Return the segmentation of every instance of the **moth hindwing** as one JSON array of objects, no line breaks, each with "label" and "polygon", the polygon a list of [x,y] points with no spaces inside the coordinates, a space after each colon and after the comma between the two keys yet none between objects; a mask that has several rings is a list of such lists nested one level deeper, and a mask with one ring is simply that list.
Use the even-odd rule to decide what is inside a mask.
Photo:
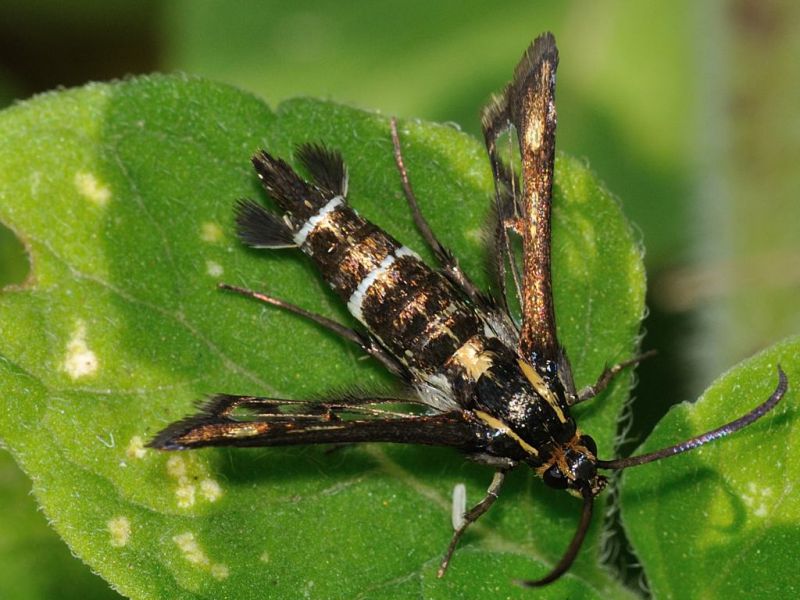
[{"label": "moth hindwing", "polygon": [[[286,161],[262,150],[252,158],[256,174],[279,210],[273,211],[252,200],[241,200],[234,209],[238,235],[244,245],[266,249],[295,248],[304,253],[361,326],[356,330],[270,295],[230,285],[220,287],[305,317],[356,345],[398,377],[405,390],[401,397],[345,396],[319,401],[218,394],[205,403],[197,413],[166,427],[148,444],[155,449],[180,450],[210,446],[269,446],[370,442],[390,442],[450,447],[495,470],[485,497],[453,524],[455,529],[437,573],[442,576],[464,531],[494,504],[509,470],[526,464],[551,487],[568,491],[582,501],[581,521],[563,558],[541,579],[516,582],[527,587],[552,583],[568,569],[577,554],[591,520],[594,499],[608,483],[600,469],[621,469],[680,453],[744,427],[775,407],[787,388],[786,376],[779,370],[779,384],[770,398],[746,415],[715,430],[651,454],[613,460],[598,460],[596,442],[577,427],[570,408],[599,394],[620,371],[643,357],[626,361],[604,370],[593,385],[576,390],[570,364],[557,336],[551,280],[551,208],[556,127],[555,80],[559,54],[552,34],[544,33],[531,44],[516,67],[512,81],[482,112],[484,139],[495,181],[496,224],[493,245],[500,297],[481,292],[434,233],[420,209],[404,160],[397,124],[393,119],[390,132],[400,181],[415,224],[438,261],[437,269],[428,266],[416,253],[350,207],[347,196],[348,175],[342,155],[320,143],[301,144],[295,155],[305,177]],[[498,139],[509,127],[517,131],[522,182],[498,153]],[[506,274],[510,272],[523,314],[519,325],[510,317],[505,291]],[[513,236],[522,241],[521,268],[511,254]],[[396,410],[397,402],[420,405],[421,415]]]}]

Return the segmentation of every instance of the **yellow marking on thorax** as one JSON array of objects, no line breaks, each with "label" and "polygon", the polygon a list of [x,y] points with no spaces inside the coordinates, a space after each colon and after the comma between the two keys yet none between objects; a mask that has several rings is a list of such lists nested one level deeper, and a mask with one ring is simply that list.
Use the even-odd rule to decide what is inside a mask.
[{"label": "yellow marking on thorax", "polygon": [[538,456],[538,450],[525,441],[506,424],[499,419],[490,415],[483,411],[475,411],[476,415],[489,426],[507,435],[516,441],[525,451],[534,456]]},{"label": "yellow marking on thorax", "polygon": [[530,364],[522,360],[517,361],[523,373],[539,395],[548,403],[555,413],[561,423],[566,423],[567,419],[562,410],[558,402],[556,395],[539,374]]},{"label": "yellow marking on thorax", "polygon": [[465,343],[453,354],[452,359],[463,367],[471,379],[477,381],[493,364],[492,353],[483,350],[477,346],[475,341],[472,338]]}]

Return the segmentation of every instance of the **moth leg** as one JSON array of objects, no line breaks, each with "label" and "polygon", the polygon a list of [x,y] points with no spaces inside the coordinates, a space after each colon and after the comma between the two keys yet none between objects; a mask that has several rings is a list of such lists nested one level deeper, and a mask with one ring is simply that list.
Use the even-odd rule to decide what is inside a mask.
[{"label": "moth leg", "polygon": [[496,471],[484,497],[480,502],[464,514],[463,522],[455,531],[437,572],[437,577],[443,577],[448,567],[452,556],[459,541],[467,527],[479,519],[483,514],[487,512],[492,505],[497,499],[508,469],[504,468]]},{"label": "moth leg", "polygon": [[405,166],[398,133],[396,118],[392,118],[390,127],[396,165],[400,175],[402,185],[415,225],[448,277],[471,299],[481,305],[485,305],[485,296],[481,291],[467,276],[460,267],[457,260],[450,251],[439,242],[420,209]]},{"label": "moth leg", "polygon": [[272,297],[262,293],[228,284],[220,283],[217,288],[233,292],[285,310],[289,312],[303,317],[357,345],[366,353],[379,361],[392,373],[405,379],[409,378],[409,374],[404,366],[392,356],[374,339],[324,316],[315,314],[300,307],[277,298]]},{"label": "moth leg", "polygon": [[605,368],[595,383],[587,386],[576,393],[568,403],[571,406],[593,398],[606,389],[612,380],[624,369],[638,363],[657,354],[655,350],[651,350],[629,360]]}]

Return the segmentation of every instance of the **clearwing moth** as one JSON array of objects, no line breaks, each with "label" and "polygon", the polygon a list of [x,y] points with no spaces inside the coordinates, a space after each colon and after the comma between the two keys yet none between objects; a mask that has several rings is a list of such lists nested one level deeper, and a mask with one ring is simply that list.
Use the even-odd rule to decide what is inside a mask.
[{"label": "clearwing moth", "polygon": [[[545,32],[529,46],[516,68],[511,83],[483,109],[482,126],[495,184],[496,225],[493,242],[499,293],[497,298],[480,291],[436,237],[421,212],[408,177],[394,119],[391,129],[396,164],[414,222],[439,263],[439,269],[429,268],[417,254],[362,217],[347,202],[347,172],[341,154],[318,143],[301,144],[295,156],[310,178],[303,179],[288,163],[262,150],[253,157],[253,165],[266,191],[284,213],[280,217],[252,200],[239,201],[235,212],[238,237],[253,248],[297,248],[306,254],[363,329],[355,330],[269,295],[225,284],[219,287],[301,315],[354,343],[398,377],[408,389],[411,399],[348,396],[319,402],[221,394],[212,397],[198,413],[168,426],[148,444],[154,449],[180,450],[210,446],[270,446],[367,442],[389,442],[452,447],[495,471],[485,497],[455,522],[455,530],[437,573],[443,577],[461,535],[495,503],[507,472],[526,463],[550,487],[566,490],[583,501],[578,528],[560,561],[540,579],[516,581],[523,586],[543,586],[565,574],[578,553],[592,518],[593,500],[608,483],[599,470],[620,470],[684,452],[746,427],[775,407],[787,390],[787,377],[778,366],[778,385],[767,400],[743,416],[709,432],[652,453],[613,460],[598,460],[595,440],[581,431],[570,414],[571,407],[598,395],[621,370],[641,360],[641,356],[606,369],[592,386],[576,390],[568,358],[557,338],[551,286],[551,201],[555,146],[556,112],[554,98],[558,53],[553,35]],[[497,139],[512,126],[517,134],[521,163],[521,186],[513,170],[498,157]],[[519,324],[509,315],[505,279],[512,279],[523,314]],[[387,409],[387,403],[408,402],[424,405],[428,412],[414,416]],[[521,266],[512,258],[510,233],[522,238]]]}]

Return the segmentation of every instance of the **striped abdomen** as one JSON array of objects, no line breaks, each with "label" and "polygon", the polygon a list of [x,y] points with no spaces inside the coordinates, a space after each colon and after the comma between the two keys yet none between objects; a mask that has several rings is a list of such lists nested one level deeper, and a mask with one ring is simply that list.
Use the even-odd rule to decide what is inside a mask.
[{"label": "striped abdomen", "polygon": [[350,207],[335,198],[326,204],[318,214],[324,215],[307,230],[302,229],[294,236],[301,249],[317,263],[324,278],[346,303],[349,311],[377,337],[387,349],[411,369],[425,373],[435,373],[468,339],[482,330],[480,321],[472,309],[466,306],[449,282],[439,273],[429,268],[415,253],[399,243],[378,227],[362,218]]},{"label": "striped abdomen", "polygon": [[403,246],[380,228],[359,216],[346,202],[346,173],[340,156],[319,146],[305,145],[298,152],[298,158],[312,176],[313,183],[304,180],[286,163],[263,152],[253,157],[256,171],[268,192],[285,213],[282,220],[252,202],[240,203],[237,218],[240,236],[249,245],[257,247],[298,247],[317,264],[324,279],[343,300],[354,317],[364,324],[386,349],[413,372],[424,379],[441,371],[445,363],[471,338],[484,330],[481,320],[442,274],[428,267],[414,252]]}]

